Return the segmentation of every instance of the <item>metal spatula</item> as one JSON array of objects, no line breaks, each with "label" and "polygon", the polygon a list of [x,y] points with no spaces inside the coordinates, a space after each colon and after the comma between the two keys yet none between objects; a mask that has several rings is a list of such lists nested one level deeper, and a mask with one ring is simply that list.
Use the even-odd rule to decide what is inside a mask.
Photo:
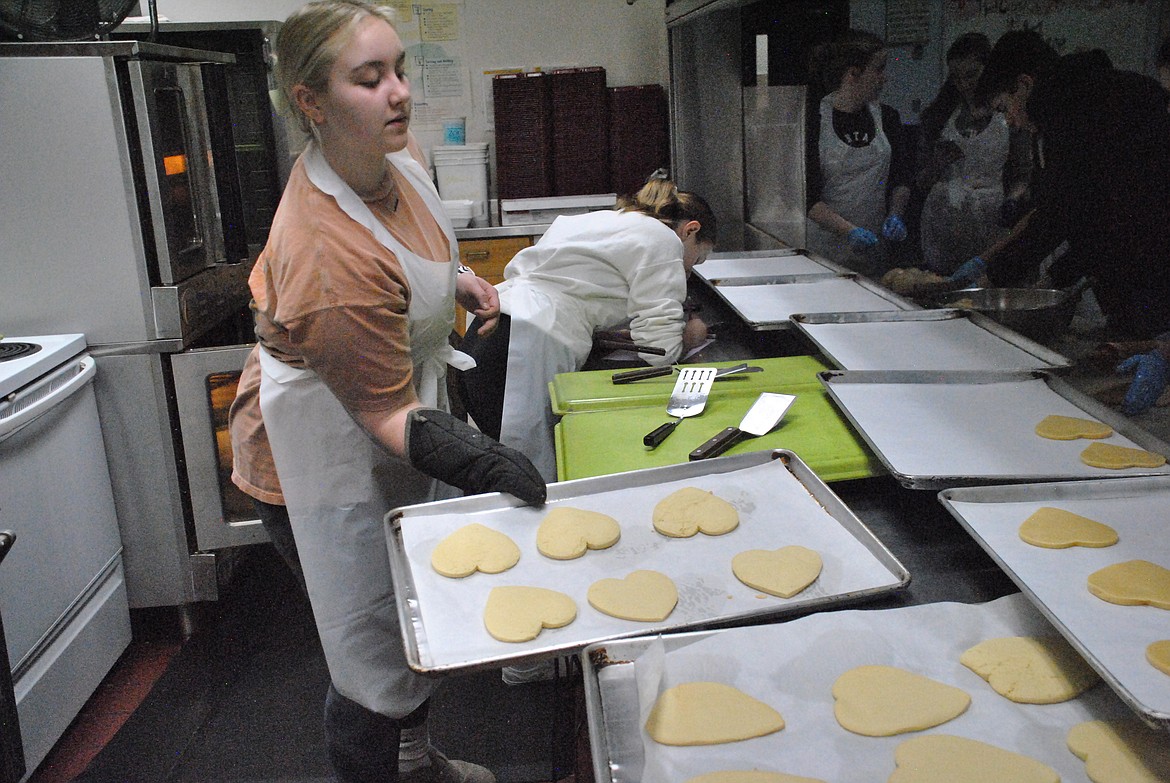
[{"label": "metal spatula", "polygon": [[794,395],[764,392],[760,395],[745,415],[737,427],[728,427],[699,446],[689,454],[689,460],[694,461],[718,456],[745,439],[763,436],[775,428],[796,398]]},{"label": "metal spatula", "polygon": [[716,368],[709,367],[703,368],[690,367],[681,369],[666,408],[667,414],[678,418],[659,427],[643,437],[643,444],[652,449],[660,445],[684,418],[698,415],[702,412],[717,372]]}]

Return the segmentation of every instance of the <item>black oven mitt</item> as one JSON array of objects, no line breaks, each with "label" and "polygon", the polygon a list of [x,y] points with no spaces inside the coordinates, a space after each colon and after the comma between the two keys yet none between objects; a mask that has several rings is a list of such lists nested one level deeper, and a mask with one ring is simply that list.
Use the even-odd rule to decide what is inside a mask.
[{"label": "black oven mitt", "polygon": [[409,412],[406,427],[406,454],[412,466],[424,473],[471,494],[499,491],[508,493],[533,506],[543,505],[546,499],[546,484],[539,472],[523,454],[494,440],[451,414],[432,408],[419,408]]}]

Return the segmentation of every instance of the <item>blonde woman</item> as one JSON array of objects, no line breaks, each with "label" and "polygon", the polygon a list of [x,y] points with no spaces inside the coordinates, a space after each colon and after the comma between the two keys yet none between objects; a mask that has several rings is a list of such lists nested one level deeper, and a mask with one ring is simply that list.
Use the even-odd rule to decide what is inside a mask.
[{"label": "blonde woman", "polygon": [[501,446],[447,413],[444,375],[448,363],[467,363],[448,347],[456,298],[492,327],[499,311],[493,288],[473,275],[458,275],[455,237],[410,133],[411,97],[402,43],[385,9],[354,0],[330,0],[306,4],[285,22],[278,40],[276,77],[289,106],[313,139],[294,167],[274,219],[270,238],[250,278],[258,344],[246,368],[233,415],[237,480],[276,510],[285,502],[331,679],[324,710],[328,754],[341,783],[416,781],[490,783],[495,777],[482,767],[448,760],[428,744],[425,709],[436,680],[413,674],[405,661],[383,529],[383,515],[393,507],[436,499],[440,481],[468,492],[505,491],[535,505],[544,502],[545,484],[525,457]]},{"label": "blonde woman", "polygon": [[557,218],[536,244],[521,251],[507,264],[499,291],[502,313],[500,329],[486,337],[477,334],[474,321],[461,348],[476,359],[477,368],[459,373],[461,396],[474,421],[486,432],[530,457],[547,481],[556,480],[553,423],[547,384],[557,373],[579,370],[591,351],[594,330],[628,327],[634,343],[662,349],[664,355],[642,355],[651,364],[668,365],[707,338],[707,328],[701,319],[684,314],[688,274],[712,251],[717,231],[715,217],[705,200],[693,193],[681,191],[662,175],[651,178],[638,193],[620,203],[618,209]]}]

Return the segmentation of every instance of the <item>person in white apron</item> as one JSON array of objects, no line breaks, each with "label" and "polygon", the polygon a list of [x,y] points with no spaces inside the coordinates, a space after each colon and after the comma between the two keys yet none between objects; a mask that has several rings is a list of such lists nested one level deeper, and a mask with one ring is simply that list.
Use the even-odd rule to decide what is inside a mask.
[{"label": "person in white apron", "polygon": [[[260,373],[259,404],[331,678],[325,712],[326,746],[339,781],[457,781],[487,783],[495,778],[482,767],[448,760],[430,747],[425,734],[426,701],[436,682],[411,672],[405,660],[382,517],[394,507],[436,499],[445,484],[469,492],[506,491],[533,505],[544,502],[544,482],[525,456],[501,446],[446,412],[445,364],[470,365],[449,347],[456,293],[485,293],[472,282],[457,281],[456,242],[433,183],[407,150],[411,91],[403,73],[405,50],[385,11],[356,0],[328,0],[306,6],[286,20],[277,48],[277,78],[295,113],[315,136],[291,173],[266,246],[249,280],[255,303]],[[490,320],[492,309],[460,297]]]},{"label": "person in white apron", "polygon": [[840,39],[815,48],[813,70],[818,73],[822,88],[829,90],[810,113],[808,139],[808,218],[806,222],[806,248],[858,273],[877,279],[888,269],[888,250],[879,241],[902,242],[908,234],[902,217],[910,196],[900,118],[894,109],[876,102],[885,81],[886,52],[880,39],[870,34],[852,30]]},{"label": "person in white apron", "polygon": [[707,337],[706,325],[697,317],[688,318],[683,309],[689,271],[712,251],[716,234],[715,217],[706,202],[694,193],[680,192],[670,180],[655,176],[632,198],[624,199],[619,209],[557,218],[536,244],[519,252],[506,267],[499,289],[503,324],[497,332],[482,340],[474,334],[474,321],[461,347],[476,359],[477,368],[459,374],[461,396],[473,420],[503,443],[527,455],[548,482],[557,479],[552,413],[548,385],[558,373],[578,371],[591,353],[594,331],[628,326],[633,343],[661,349],[664,355],[642,354],[650,364],[662,365],[676,362],[684,351],[701,344]]}]

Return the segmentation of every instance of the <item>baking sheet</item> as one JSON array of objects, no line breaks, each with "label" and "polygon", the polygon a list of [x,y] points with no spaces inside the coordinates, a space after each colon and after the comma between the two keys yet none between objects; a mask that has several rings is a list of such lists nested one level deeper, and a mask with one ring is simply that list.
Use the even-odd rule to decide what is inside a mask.
[{"label": "baking sheet", "polygon": [[910,311],[845,313],[796,314],[792,319],[794,326],[803,333],[839,368],[854,370],[980,370],[991,371],[1062,368],[1071,364],[1067,358],[979,313],[956,309]]},{"label": "baking sheet", "polygon": [[834,401],[898,481],[909,488],[935,489],[976,484],[1112,478],[1128,476],[1170,474],[1170,467],[1113,470],[1085,466],[1079,455],[1092,440],[1059,441],[1038,437],[1034,426],[1049,414],[1094,419],[1112,426],[1115,434],[1101,442],[1169,454],[1170,447],[1126,418],[1045,371],[991,373],[973,372],[923,372],[831,371],[819,375]]},{"label": "baking sheet", "polygon": [[860,276],[854,275],[796,275],[787,277],[765,278],[745,278],[711,288],[751,329],[760,330],[791,328],[791,315],[798,313],[852,312],[865,311],[913,310],[919,309],[917,305]]},{"label": "baking sheet", "polygon": [[[789,452],[751,454],[549,485],[549,502],[543,510],[516,506],[509,496],[490,494],[401,508],[387,515],[387,538],[409,664],[420,672],[496,667],[579,651],[584,645],[605,639],[747,621],[825,606],[894,590],[909,582],[905,569],[872,534],[798,458]],[[577,619],[561,629],[546,629],[533,641],[517,644],[496,641],[483,629],[482,614],[490,589],[500,585],[531,585],[556,589],[571,596],[579,608]],[[663,624],[641,623],[611,617],[594,610],[586,600],[587,587],[600,578],[621,577],[644,567],[659,570],[676,581],[680,603]],[[749,548],[774,548],[797,543],[818,550],[825,562],[821,576],[808,589],[789,599],[766,596],[741,584],[730,572],[731,557]],[[473,521],[507,533],[522,550],[516,567],[499,575],[476,573],[463,579],[442,578],[430,566],[431,551],[445,536]],[[555,561],[536,552],[536,527],[550,508],[562,505],[607,513],[622,523],[622,539],[613,547],[570,561]],[[652,506],[671,493],[688,485],[707,489],[734,504],[740,515],[740,527],[725,536],[671,539],[652,530]]]},{"label": "baking sheet", "polygon": [[[987,551],[1130,706],[1152,725],[1170,729],[1170,678],[1145,660],[1145,649],[1150,642],[1170,638],[1170,611],[1148,606],[1119,606],[1094,597],[1085,586],[1089,574],[1108,565],[1140,558],[1170,568],[1170,538],[1167,534],[1167,511],[1170,507],[1170,477],[1146,478],[955,489],[940,492],[940,501]],[[1017,535],[1020,523],[1038,509],[1048,505],[1085,516],[1115,528],[1120,541],[1111,547],[1047,549],[1026,544]]]},{"label": "baking sheet", "polygon": [[[783,623],[592,645],[582,655],[595,779],[615,783],[680,783],[702,773],[729,769],[764,769],[840,783],[869,783],[886,779],[894,769],[894,749],[903,741],[923,733],[959,735],[1027,755],[1053,767],[1065,783],[1088,783],[1084,763],[1066,749],[1066,734],[1071,727],[1086,720],[1134,717],[1109,688],[1099,684],[1072,701],[1049,705],[1022,705],[1008,701],[957,660],[964,650],[990,637],[1057,634],[1025,596],[1016,594],[984,604],[938,603],[878,611],[855,610],[820,613]],[[859,665],[894,665],[964,689],[972,697],[969,709],[954,720],[929,730],[883,738],[863,737],[840,728],[833,715],[832,684],[842,673]],[[678,683],[711,679],[731,685],[779,710],[787,726],[772,735],[723,745],[680,747],[661,746],[645,734],[644,721],[659,692]],[[1150,730],[1141,754],[1170,776],[1170,758],[1163,733]],[[596,666],[602,658],[630,663]]]},{"label": "baking sheet", "polygon": [[713,285],[719,285],[727,281],[742,278],[781,275],[822,274],[828,272],[839,272],[841,268],[827,261],[820,261],[796,252],[791,252],[780,255],[773,254],[764,256],[744,254],[727,257],[710,257],[703,263],[694,268],[694,273]]}]

